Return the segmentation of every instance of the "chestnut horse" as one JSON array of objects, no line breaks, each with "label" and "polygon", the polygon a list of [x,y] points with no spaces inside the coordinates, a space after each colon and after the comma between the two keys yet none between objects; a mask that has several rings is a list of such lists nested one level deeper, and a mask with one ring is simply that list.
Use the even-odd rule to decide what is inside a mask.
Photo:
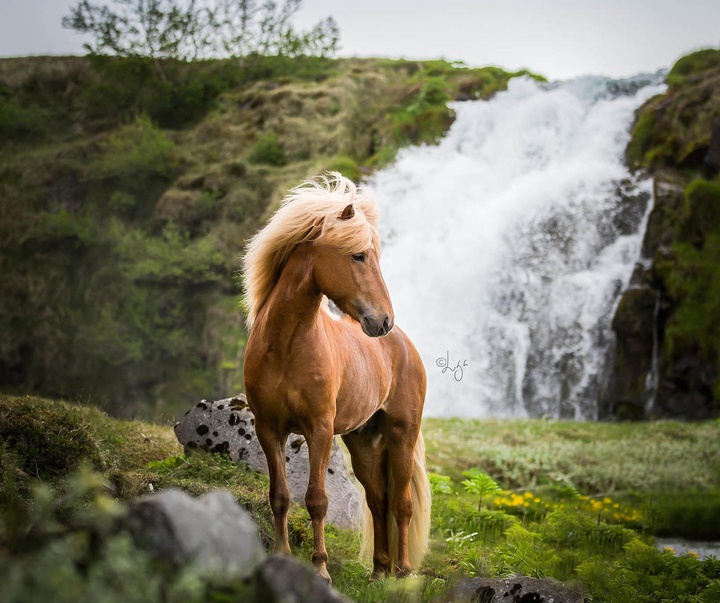
[{"label": "chestnut horse", "polygon": [[[380,247],[375,199],[336,172],[293,188],[268,224],[250,241],[243,263],[250,333],[245,352],[244,375],[248,403],[255,416],[256,433],[267,458],[270,480],[270,502],[275,521],[275,552],[290,554],[287,525],[290,496],[285,469],[285,444],[290,432],[305,436],[309,450],[309,481],[305,499],[314,532],[313,564],[316,573],[330,582],[324,538],[324,523],[328,499],[324,486],[334,434],[341,434],[351,456],[353,471],[363,487],[372,519],[364,527],[364,549],[372,549],[373,575],[380,578],[394,571],[399,576],[407,575],[421,560],[427,546],[430,518],[430,493],[424,458],[424,445],[420,431],[427,379],[419,354],[407,336],[395,326],[392,305],[379,266]],[[332,300],[346,315],[339,319],[330,314],[326,297]]]}]

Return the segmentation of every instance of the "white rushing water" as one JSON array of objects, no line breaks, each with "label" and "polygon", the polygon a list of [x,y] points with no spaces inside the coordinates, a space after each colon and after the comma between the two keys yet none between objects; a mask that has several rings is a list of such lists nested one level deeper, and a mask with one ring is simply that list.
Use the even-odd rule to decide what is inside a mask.
[{"label": "white rushing water", "polygon": [[635,181],[622,162],[634,112],[644,100],[664,90],[655,75],[617,82],[594,76],[556,84],[539,84],[527,78],[511,79],[508,90],[487,101],[455,103],[456,121],[440,145],[404,149],[393,166],[378,173],[369,184],[375,190],[382,213],[383,256],[381,265],[395,309],[396,323],[409,334],[420,351],[428,372],[427,416],[543,416],[582,419],[596,418],[603,370],[611,339],[610,322],[613,310],[640,256],[641,237],[650,203],[650,183]]}]

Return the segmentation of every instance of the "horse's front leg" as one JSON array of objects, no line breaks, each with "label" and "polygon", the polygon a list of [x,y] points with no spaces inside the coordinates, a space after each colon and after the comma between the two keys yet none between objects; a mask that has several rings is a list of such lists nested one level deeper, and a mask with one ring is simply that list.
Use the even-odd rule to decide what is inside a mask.
[{"label": "horse's front leg", "polygon": [[412,497],[410,484],[414,467],[414,450],[419,428],[405,424],[403,421],[390,421],[389,423],[389,442],[388,447],[390,471],[393,477],[392,510],[396,520],[398,535],[398,543],[396,575],[402,577],[409,575],[411,571],[409,560],[409,525],[412,515]]},{"label": "horse's front leg", "polygon": [[290,555],[291,553],[289,543],[287,525],[287,516],[290,503],[290,491],[287,484],[285,460],[285,444],[288,436],[281,437],[271,429],[266,428],[256,417],[256,433],[267,460],[270,482],[270,503],[274,518],[275,538],[275,552]]},{"label": "horse's front leg", "polygon": [[325,547],[324,534],[324,521],[328,506],[328,499],[325,484],[333,440],[333,431],[332,422],[314,425],[311,432],[306,434],[309,454],[309,477],[305,500],[307,509],[311,519],[314,535],[314,546],[312,558],[314,569],[317,575],[331,583],[332,581],[327,568],[328,555]]}]

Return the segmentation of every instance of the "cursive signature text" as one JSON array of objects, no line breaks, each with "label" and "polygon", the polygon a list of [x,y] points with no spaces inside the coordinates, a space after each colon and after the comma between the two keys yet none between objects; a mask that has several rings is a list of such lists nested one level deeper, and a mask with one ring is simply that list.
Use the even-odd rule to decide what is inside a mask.
[{"label": "cursive signature text", "polygon": [[463,360],[462,365],[459,361],[454,367],[450,367],[449,352],[448,350],[445,357],[439,357],[436,361],[436,365],[441,368],[443,374],[447,371],[453,372],[454,379],[458,382],[462,380],[464,374],[462,368],[467,366],[467,360]]}]

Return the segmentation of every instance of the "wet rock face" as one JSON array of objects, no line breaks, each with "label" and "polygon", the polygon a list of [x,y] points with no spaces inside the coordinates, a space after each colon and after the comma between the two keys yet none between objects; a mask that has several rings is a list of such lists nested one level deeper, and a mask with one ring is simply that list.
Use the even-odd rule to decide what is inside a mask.
[{"label": "wet rock face", "polygon": [[[268,474],[266,459],[255,432],[255,419],[247,404],[246,397],[242,394],[233,398],[214,401],[202,401],[188,411],[183,419],[175,427],[175,433],[179,441],[185,448],[186,455],[194,450],[201,449],[228,455],[233,461],[244,461],[264,474]],[[346,468],[342,451],[334,440],[326,482],[326,488],[329,500],[326,521],[342,527],[358,527],[362,498],[360,492],[351,479]],[[303,505],[308,481],[309,461],[308,448],[303,437],[291,434],[286,445],[286,473],[292,499]]]},{"label": "wet rock face", "polygon": [[653,351],[655,336],[655,326],[657,299],[657,292],[646,283],[640,282],[632,285],[623,295],[613,318],[612,327],[616,335],[614,366],[601,418],[613,417],[628,420],[637,420],[645,418],[647,404],[646,391],[653,367]]},{"label": "wet rock face", "polygon": [[[632,420],[665,417],[695,419],[709,418],[718,415],[720,407],[715,399],[713,387],[717,379],[717,362],[704,359],[699,346],[678,346],[670,352],[665,341],[665,332],[678,308],[679,299],[674,299],[665,280],[678,260],[673,245],[678,242],[679,216],[683,215],[687,202],[685,188],[687,183],[679,173],[668,169],[654,171],[654,206],[650,214],[642,246],[644,264],[639,264],[617,307],[612,323],[615,339],[608,380],[601,398],[601,418],[614,418]],[[688,242],[694,242],[684,234]]]}]

